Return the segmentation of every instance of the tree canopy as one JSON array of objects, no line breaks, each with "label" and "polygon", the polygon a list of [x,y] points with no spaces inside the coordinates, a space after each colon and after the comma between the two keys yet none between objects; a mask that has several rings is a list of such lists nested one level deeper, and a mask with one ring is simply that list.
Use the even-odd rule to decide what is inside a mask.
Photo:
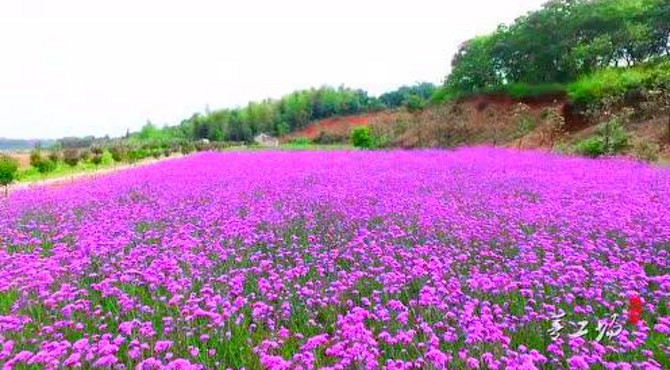
[{"label": "tree canopy", "polygon": [[276,135],[281,135],[304,128],[312,121],[339,115],[351,115],[402,106],[415,99],[428,100],[436,87],[429,83],[422,83],[414,86],[402,86],[398,90],[384,94],[379,98],[371,96],[364,90],[347,88],[343,86],[336,88],[328,86],[296,91],[276,100],[268,99],[258,102],[250,102],[246,106],[232,109],[222,109],[204,113],[197,113],[182,121],[180,125],[160,129],[150,123],[144,126],[140,132],[132,136],[142,141],[151,140],[158,141],[169,138],[193,140],[207,139],[211,141],[250,141],[257,133],[264,132]]},{"label": "tree canopy", "polygon": [[533,85],[571,82],[582,76],[603,68],[617,66],[634,66],[670,53],[670,2],[666,0],[551,0],[540,9],[519,18],[511,25],[501,25],[493,34],[476,37],[462,44],[452,61],[452,70],[445,83],[445,87],[451,95],[465,95],[490,90],[495,90],[503,86],[519,83]]}]

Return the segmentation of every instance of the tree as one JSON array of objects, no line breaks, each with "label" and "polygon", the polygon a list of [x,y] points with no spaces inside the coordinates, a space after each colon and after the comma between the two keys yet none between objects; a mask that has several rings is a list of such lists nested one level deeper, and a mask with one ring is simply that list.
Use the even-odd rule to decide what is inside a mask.
[{"label": "tree", "polygon": [[373,142],[369,126],[360,126],[353,129],[351,133],[351,141],[353,146],[364,149],[369,149],[373,148]]},{"label": "tree", "polygon": [[423,109],[426,103],[426,101],[418,95],[414,94],[411,94],[404,104],[408,111],[411,112],[415,112],[419,111]]},{"label": "tree", "polygon": [[438,96],[446,99],[475,93],[500,91],[513,84],[537,85],[555,83],[568,83],[595,70],[618,65],[624,63],[630,66],[642,63],[670,53],[670,6],[667,0],[553,0],[547,2],[541,9],[520,17],[512,25],[501,26],[492,34],[477,37],[463,44],[452,61],[452,70]]},{"label": "tree", "polygon": [[90,151],[91,151],[91,162],[95,165],[97,166],[101,164],[103,159],[104,150],[99,146],[93,146]]},{"label": "tree", "polygon": [[113,160],[116,162],[121,162],[127,160],[128,152],[127,148],[122,144],[121,143],[117,143],[109,148],[109,150]]},{"label": "tree", "polygon": [[394,91],[388,92],[381,95],[379,99],[387,108],[395,108],[409,105],[411,100],[420,101],[424,102],[430,99],[435,92],[436,88],[434,84],[430,83],[421,83],[411,86],[403,86]]},{"label": "tree", "polygon": [[0,155],[0,183],[5,189],[5,196],[9,195],[8,194],[8,189],[9,185],[15,181],[17,177],[18,171],[18,161],[15,159],[7,155]]},{"label": "tree", "polygon": [[535,128],[536,124],[534,118],[528,105],[520,103],[515,106],[513,113],[513,117],[515,121],[517,126],[517,130],[516,134],[518,138],[518,147],[520,150],[523,146],[523,138]]},{"label": "tree", "polygon": [[30,157],[30,162],[31,166],[37,169],[39,173],[44,174],[51,172],[56,169],[57,163],[49,159],[44,157],[39,149],[36,149],[31,152]]},{"label": "tree", "polygon": [[79,162],[80,158],[80,154],[78,149],[74,148],[67,148],[63,150],[63,160],[68,166],[73,167],[77,166]]},{"label": "tree", "polygon": [[162,140],[164,131],[156,127],[151,121],[147,121],[140,131],[139,136],[140,140],[145,141],[153,141]]},{"label": "tree", "polygon": [[[658,113],[662,116],[665,116],[665,139],[669,145],[670,143],[670,91],[666,88],[664,84],[657,84],[648,94],[647,101],[643,106],[644,109],[654,115]],[[670,76],[668,76],[668,85],[670,88]]]}]

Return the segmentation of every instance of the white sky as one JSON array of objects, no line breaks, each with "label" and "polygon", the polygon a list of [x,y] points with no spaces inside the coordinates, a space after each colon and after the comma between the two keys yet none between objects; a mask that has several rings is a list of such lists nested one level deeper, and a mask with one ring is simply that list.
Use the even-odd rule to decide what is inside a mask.
[{"label": "white sky", "polygon": [[284,0],[280,1],[132,0],[0,0],[0,137],[21,138],[54,138],[73,135],[123,135],[127,129],[136,130],[149,119],[156,124],[175,124],[197,111],[242,105],[251,100],[279,97],[296,89],[341,84],[366,90],[375,96],[402,85],[423,81],[440,83],[448,71],[451,58],[460,43],[476,35],[491,32],[500,23],[508,23],[529,10],[538,8],[545,0],[421,0],[405,1],[383,0]]}]

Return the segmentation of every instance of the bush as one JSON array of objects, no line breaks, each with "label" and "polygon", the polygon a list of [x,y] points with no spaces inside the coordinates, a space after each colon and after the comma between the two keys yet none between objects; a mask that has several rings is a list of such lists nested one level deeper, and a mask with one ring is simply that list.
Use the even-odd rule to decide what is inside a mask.
[{"label": "bush", "polygon": [[589,104],[598,102],[607,97],[612,96],[623,96],[631,91],[639,89],[647,89],[657,85],[663,85],[670,80],[670,60],[658,63],[652,63],[631,68],[611,68],[600,70],[579,79],[568,86],[568,94],[572,101],[579,104]]},{"label": "bush", "polygon": [[118,162],[127,161],[128,151],[126,147],[120,144],[116,144],[109,148],[109,151],[112,157],[112,159],[116,162]]},{"label": "bush", "polygon": [[38,149],[31,151],[30,156],[30,165],[35,168],[38,168],[44,159],[41,153]]},{"label": "bush", "polygon": [[202,140],[195,142],[195,147],[196,151],[206,151],[210,150],[210,142],[208,141]]},{"label": "bush", "polygon": [[60,162],[61,158],[60,154],[57,150],[54,150],[50,151],[47,158],[51,161],[55,163],[56,163]]},{"label": "bush", "polygon": [[101,146],[95,146],[91,148],[91,157],[90,159],[93,164],[97,166],[101,164],[103,160],[103,154],[104,152]]},{"label": "bush", "polygon": [[426,103],[426,101],[422,98],[415,94],[411,94],[405,103],[405,105],[406,109],[410,112],[416,112],[421,110],[425,107]]},{"label": "bush", "polygon": [[316,144],[322,144],[324,145],[342,143],[346,143],[348,138],[345,136],[340,135],[331,133],[328,133],[324,131],[320,131],[316,138],[312,140]]},{"label": "bush", "polygon": [[518,103],[515,107],[513,113],[513,118],[517,127],[517,131],[516,133],[518,137],[524,136],[531,132],[537,125],[537,124],[528,105],[522,103]]},{"label": "bush", "polygon": [[615,118],[597,127],[596,136],[584,140],[576,144],[576,152],[591,157],[595,157],[620,153],[628,147],[628,135],[625,131],[619,119]]},{"label": "bush", "polygon": [[296,137],[298,138],[294,138],[289,141],[289,144],[293,146],[306,146],[310,145],[310,141],[308,138],[304,137]]},{"label": "bush", "polygon": [[592,137],[581,141],[576,144],[576,152],[583,155],[594,158],[604,155],[606,153],[604,144],[599,137]]},{"label": "bush", "polygon": [[182,142],[180,146],[180,151],[183,155],[187,155],[191,153],[195,150],[195,146],[191,142],[187,141],[183,142]]},{"label": "bush", "polygon": [[442,103],[481,94],[505,95],[519,100],[544,96],[561,95],[565,94],[568,89],[565,84],[557,83],[529,84],[522,83],[511,83],[503,85],[497,86],[466,93],[457,91],[451,86],[446,85],[440,88],[436,91],[431,99],[432,103]]},{"label": "bush", "polygon": [[603,141],[604,148],[607,154],[611,154],[618,153],[624,150],[628,147],[628,136],[619,118],[615,118],[605,123],[600,125],[597,130],[597,133]]},{"label": "bush", "polygon": [[30,155],[30,162],[31,166],[37,169],[39,173],[43,174],[51,172],[57,168],[57,162],[43,156],[39,150],[33,150]]},{"label": "bush", "polygon": [[87,162],[90,158],[91,157],[91,153],[89,149],[83,149],[79,151],[80,160],[83,162]]},{"label": "bush", "polygon": [[0,185],[5,186],[5,195],[7,195],[9,185],[16,180],[18,172],[18,161],[15,159],[7,155],[0,155]]},{"label": "bush", "polygon": [[654,162],[658,161],[659,157],[660,147],[656,144],[648,141],[648,140],[644,140],[636,144],[634,148],[634,154],[637,159],[647,162]]},{"label": "bush", "polygon": [[351,132],[351,144],[358,148],[369,149],[373,148],[373,141],[369,126],[362,126],[354,128]]},{"label": "bush", "polygon": [[152,153],[148,150],[143,148],[134,148],[128,151],[128,159],[130,163],[135,163],[150,156],[151,154]]},{"label": "bush", "polygon": [[72,167],[78,166],[77,165],[80,160],[80,154],[78,150],[74,148],[68,148],[63,151],[63,161],[68,165]]}]

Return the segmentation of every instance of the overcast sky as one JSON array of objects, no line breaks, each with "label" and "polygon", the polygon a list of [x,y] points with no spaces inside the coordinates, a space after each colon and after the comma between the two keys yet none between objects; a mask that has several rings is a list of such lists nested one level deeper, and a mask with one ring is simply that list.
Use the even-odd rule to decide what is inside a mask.
[{"label": "overcast sky", "polygon": [[197,111],[242,105],[251,100],[279,97],[296,89],[315,87],[325,84],[362,88],[375,95],[402,85],[423,81],[440,83],[448,71],[451,58],[461,42],[476,35],[492,32],[499,23],[508,23],[528,11],[538,8],[545,0],[429,0],[395,1],[340,0],[334,1],[301,0],[263,1],[257,0],[219,1],[191,0],[120,0],[108,1],[86,0],[1,0],[0,8],[0,137],[23,138],[54,138],[72,135],[122,135],[127,129],[136,130],[148,120],[160,125],[175,124]]}]

